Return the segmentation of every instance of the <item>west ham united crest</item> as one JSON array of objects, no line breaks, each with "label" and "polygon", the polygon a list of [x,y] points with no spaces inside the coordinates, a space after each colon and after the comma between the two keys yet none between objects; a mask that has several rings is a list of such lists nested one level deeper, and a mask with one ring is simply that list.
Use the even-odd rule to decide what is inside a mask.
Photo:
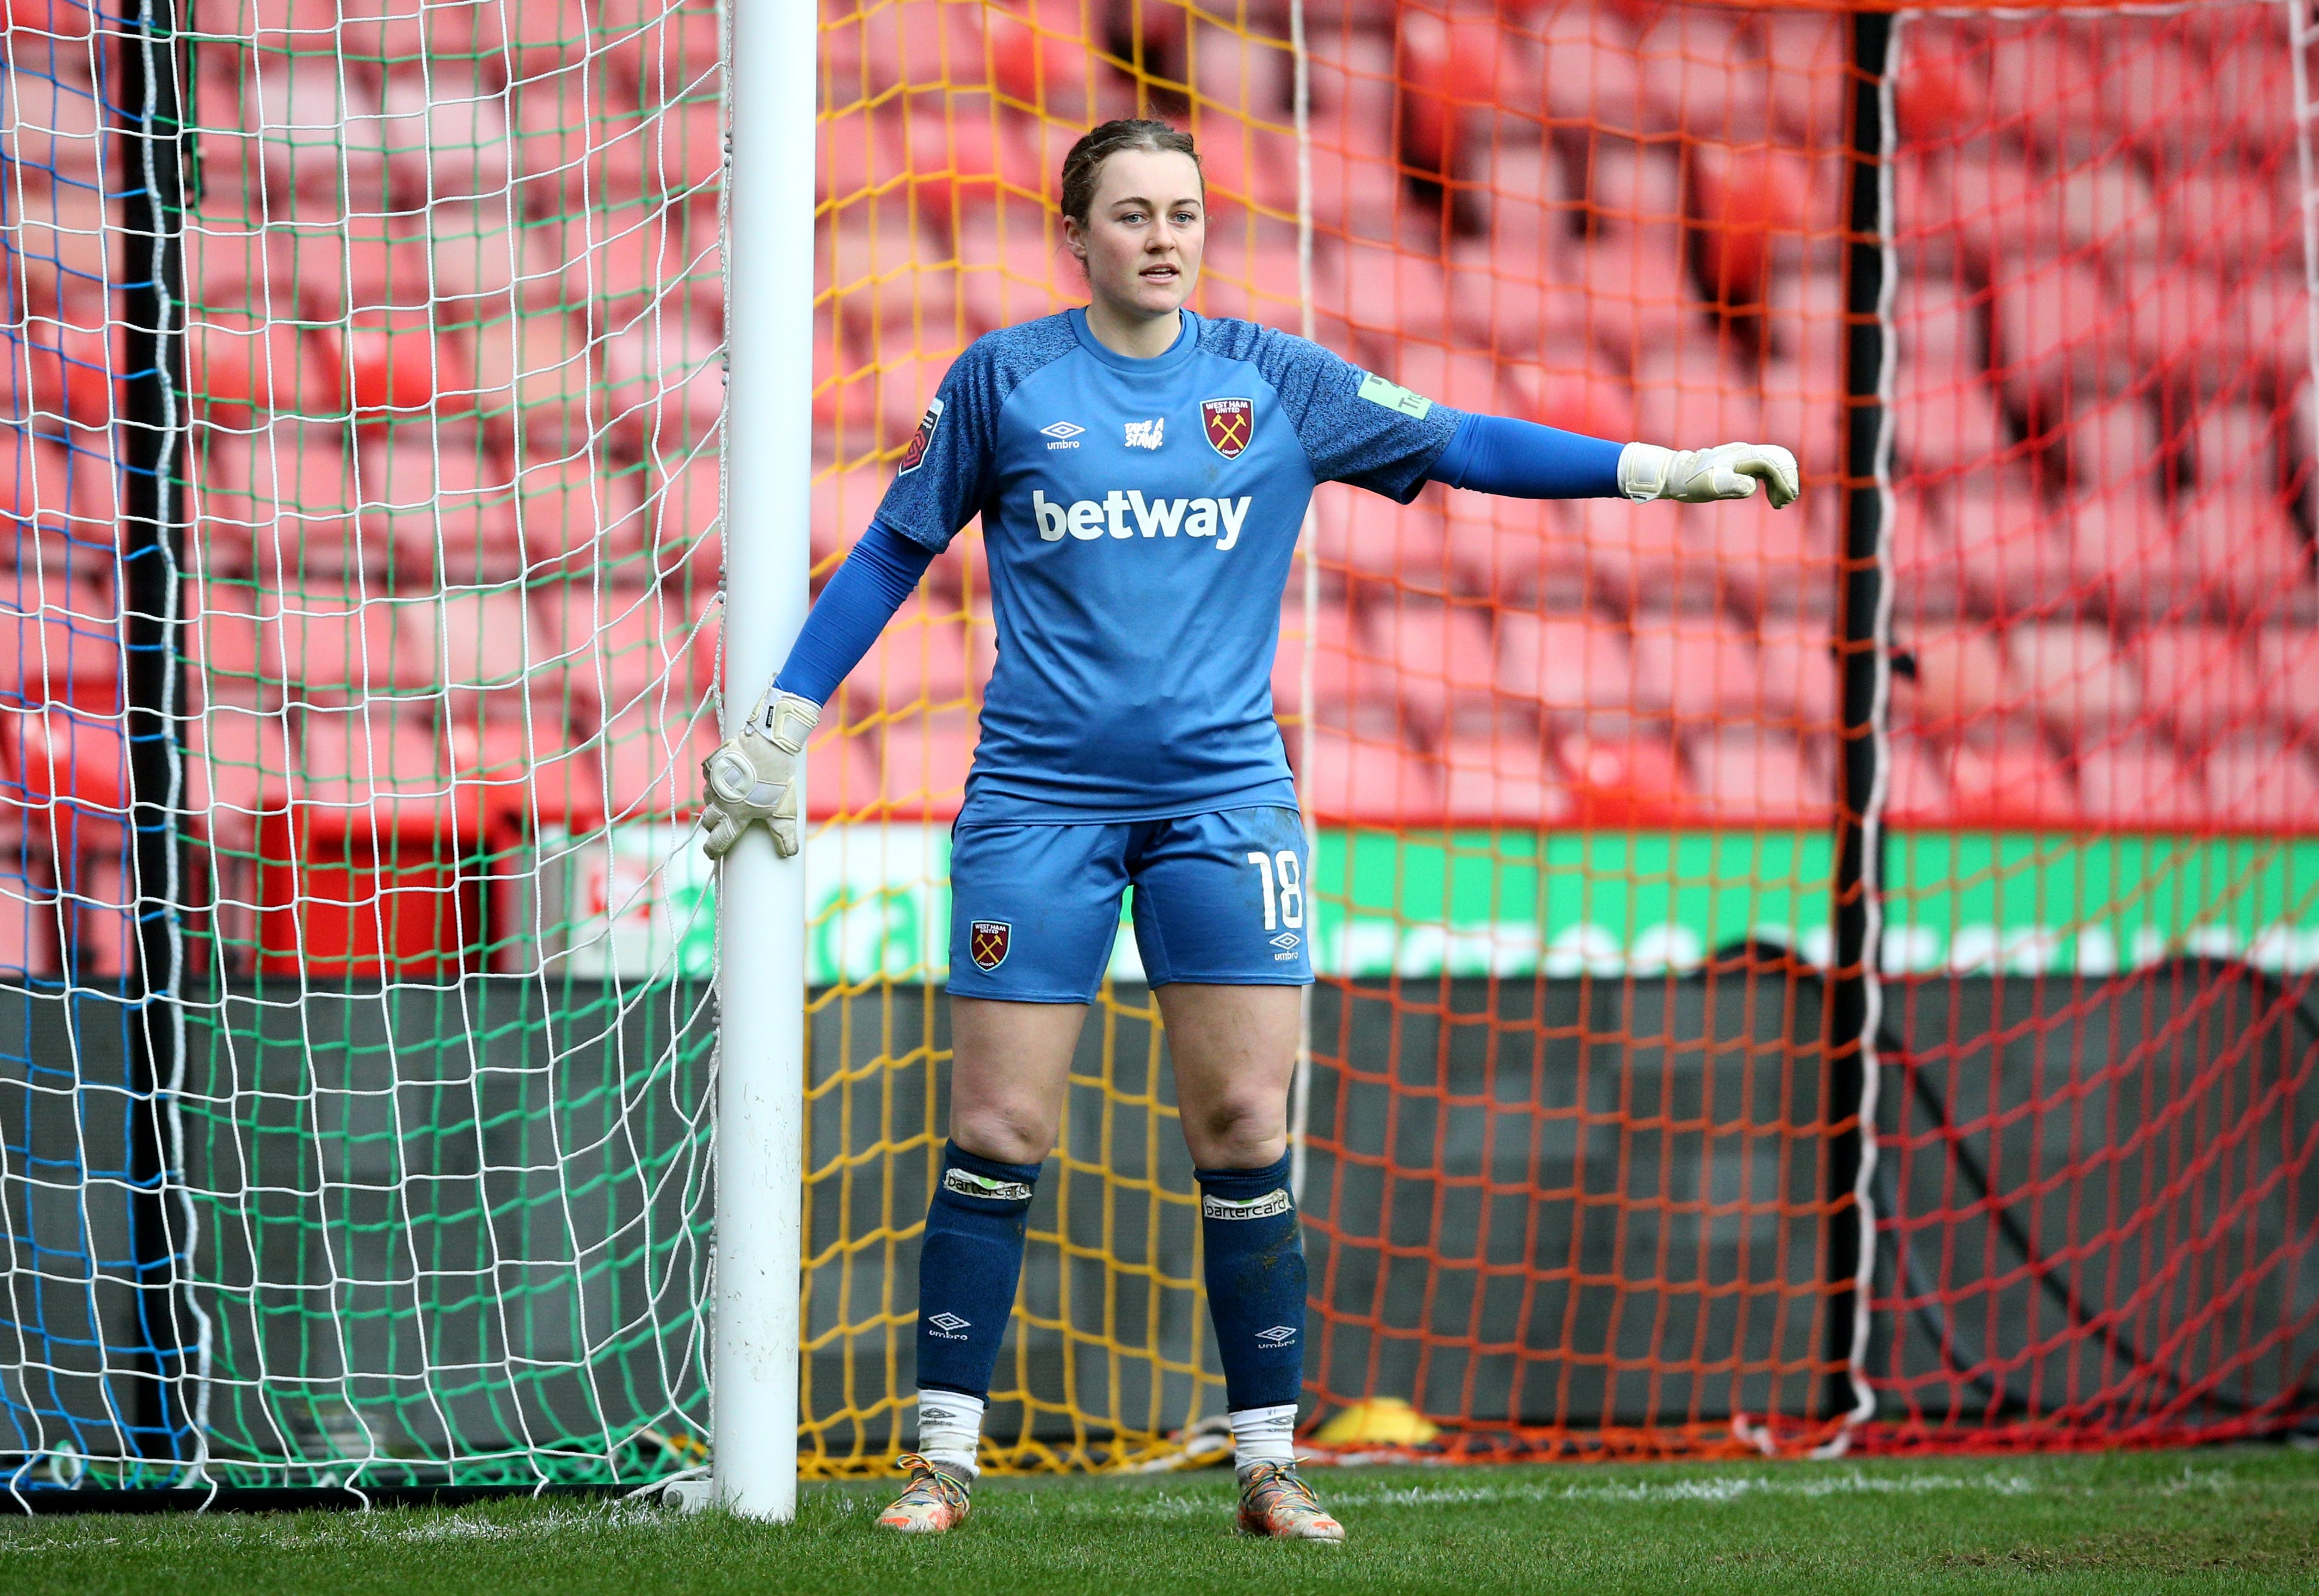
[{"label": "west ham united crest", "polygon": [[930,400],[917,429],[907,450],[896,474],[905,474],[916,469],[922,462],[930,446],[944,410],[944,402],[940,397]]},{"label": "west ham united crest", "polygon": [[1253,401],[1245,398],[1215,398],[1202,401],[1201,407],[1205,437],[1214,449],[1226,459],[1237,458],[1248,447],[1252,436]]},{"label": "west ham united crest", "polygon": [[985,971],[993,970],[1001,965],[1007,956],[1011,939],[1011,924],[1005,922],[978,919],[970,924],[970,953],[975,965]]}]

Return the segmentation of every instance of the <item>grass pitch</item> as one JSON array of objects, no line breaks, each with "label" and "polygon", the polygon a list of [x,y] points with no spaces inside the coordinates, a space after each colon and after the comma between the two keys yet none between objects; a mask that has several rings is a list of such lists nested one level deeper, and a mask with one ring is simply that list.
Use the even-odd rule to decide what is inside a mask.
[{"label": "grass pitch", "polygon": [[893,1488],[886,1482],[808,1486],[798,1524],[781,1528],[635,1505],[510,1502],[440,1510],[0,1520],[0,1591],[10,1596],[499,1596],[545,1591],[558,1596],[757,1596],[852,1591],[956,1596],[1093,1596],[1096,1593],[1498,1592],[1839,1592],[1941,1591],[2139,1591],[2319,1590],[2319,1451],[2253,1447],[2096,1457],[1950,1458],[1841,1463],[1315,1471],[1316,1482],[1351,1534],[1342,1547],[1253,1543],[1231,1535],[1232,1477],[1223,1471],[1149,1479],[990,1480],[978,1493],[974,1519],[949,1537],[911,1541],[874,1532],[871,1521]]}]

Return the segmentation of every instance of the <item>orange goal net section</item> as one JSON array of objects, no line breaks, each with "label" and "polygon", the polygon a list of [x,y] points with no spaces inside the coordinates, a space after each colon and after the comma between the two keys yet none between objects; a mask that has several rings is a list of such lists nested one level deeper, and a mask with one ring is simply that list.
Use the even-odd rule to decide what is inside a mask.
[{"label": "orange goal net section", "polygon": [[[822,0],[813,552],[818,584],[862,532],[947,364],[979,334],[1084,301],[1054,208],[1061,155],[1096,120],[1157,114],[1197,135],[1212,206],[1197,309],[1296,330],[1443,405],[1683,447],[1760,438],[1794,450],[1807,487],[1798,506],[1520,502],[1430,487],[1407,508],[1339,485],[1319,491],[1283,606],[1273,696],[1311,829],[1315,994],[1292,1112],[1311,1275],[1306,1440],[1326,1456],[1577,1456],[1963,1442],[2046,1445],[2283,1429],[2319,1411],[2319,1104],[2310,985],[2319,952],[2311,357],[2296,48],[2278,5],[2010,15],[1637,4]],[[995,645],[979,527],[969,527],[842,692],[812,749],[805,1443],[811,1469],[882,1465],[909,1435],[917,1236],[945,1123],[948,852]],[[1156,1008],[1123,926],[1033,1215],[1030,1261],[987,1433],[994,1465],[1163,1467],[1221,1454],[1222,1384],[1199,1286],[1198,1226]]]}]

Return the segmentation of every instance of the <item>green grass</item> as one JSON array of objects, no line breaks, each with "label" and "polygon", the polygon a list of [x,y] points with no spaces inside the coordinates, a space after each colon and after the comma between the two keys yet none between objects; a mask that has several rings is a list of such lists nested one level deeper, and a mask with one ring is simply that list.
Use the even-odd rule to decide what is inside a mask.
[{"label": "green grass", "polygon": [[969,1526],[946,1538],[906,1541],[872,1531],[871,1519],[892,1488],[878,1482],[808,1487],[798,1524],[783,1528],[634,1505],[511,1502],[447,1510],[149,1518],[109,1516],[0,1522],[0,1591],[14,1596],[325,1593],[329,1596],[594,1595],[777,1596],[781,1592],[893,1591],[940,1596],[1088,1596],[1100,1592],[1482,1592],[2016,1591],[2319,1590],[2319,1452],[2252,1447],[2098,1457],[1943,1458],[1842,1463],[1316,1471],[1316,1481],[1351,1533],[1341,1548],[1248,1542],[1230,1535],[1231,1476],[1224,1473],[1129,1479],[991,1480]]}]

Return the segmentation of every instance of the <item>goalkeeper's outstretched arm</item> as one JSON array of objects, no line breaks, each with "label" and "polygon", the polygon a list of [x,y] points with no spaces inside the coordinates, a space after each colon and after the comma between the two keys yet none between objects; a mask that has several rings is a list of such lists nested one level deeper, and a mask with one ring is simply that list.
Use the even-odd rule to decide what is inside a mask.
[{"label": "goalkeeper's outstretched arm", "polygon": [[1791,451],[1775,445],[1733,443],[1699,450],[1676,450],[1640,442],[1621,444],[1506,418],[1467,413],[1427,475],[1448,485],[1505,496],[1533,498],[1624,497],[1642,502],[1659,498],[1691,503],[1748,498],[1761,487],[1774,508],[1782,508],[1800,495],[1797,464]]},{"label": "goalkeeper's outstretched arm", "polygon": [[741,732],[703,762],[708,792],[701,816],[706,851],[712,859],[721,858],[751,823],[764,820],[781,857],[794,856],[799,847],[799,762],[822,707],[868,652],[896,610],[915,589],[934,558],[933,550],[874,521],[824,590],[775,680],[757,702]]}]

